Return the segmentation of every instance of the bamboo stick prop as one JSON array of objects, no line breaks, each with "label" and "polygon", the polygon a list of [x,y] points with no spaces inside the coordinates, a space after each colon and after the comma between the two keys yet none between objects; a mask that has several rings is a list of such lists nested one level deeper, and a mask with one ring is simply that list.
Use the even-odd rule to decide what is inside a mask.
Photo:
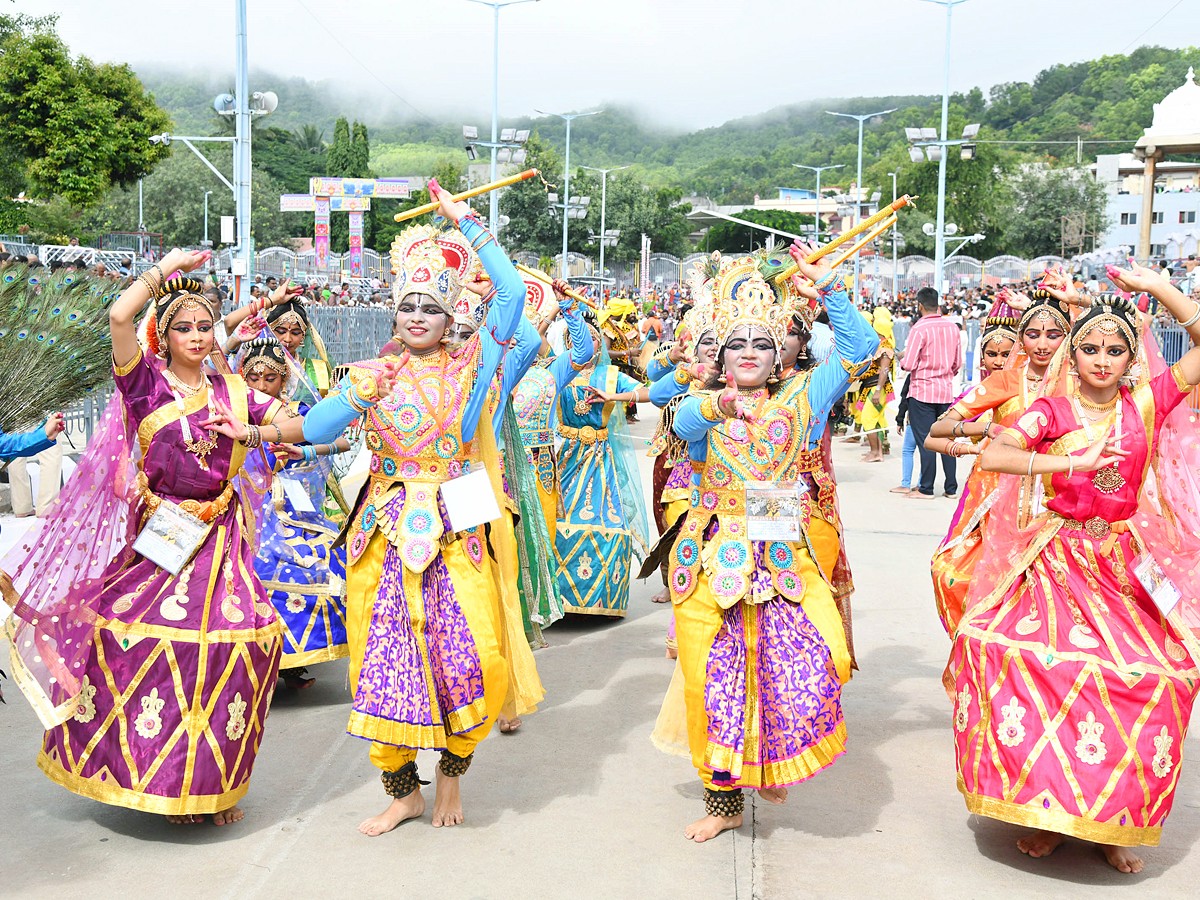
[{"label": "bamboo stick prop", "polygon": [[[521,273],[531,277],[548,285],[553,285],[554,279],[542,271],[531,268],[520,263],[514,263],[515,268]],[[582,294],[572,289],[567,289],[566,295],[596,311],[597,307],[594,302]]]},{"label": "bamboo stick prop", "polygon": [[[457,201],[465,200],[519,183],[534,177],[540,176],[540,171],[536,169],[529,169],[515,175],[480,186],[459,194],[453,195],[452,200]],[[435,201],[395,214],[394,221],[400,222],[436,211],[439,207],[439,202]]]},{"label": "bamboo stick prop", "polygon": [[[807,262],[812,263],[824,257],[839,247],[883,220],[891,217],[901,209],[914,203],[916,198],[909,195],[904,195],[875,214],[860,223],[834,240],[820,247],[806,258]],[[799,267],[794,262],[776,276],[775,280],[777,284],[782,284],[799,271]]]},{"label": "bamboo stick prop", "polygon": [[865,237],[839,256],[830,264],[831,268],[836,269],[877,238],[896,225],[898,220],[897,216],[893,215]]}]

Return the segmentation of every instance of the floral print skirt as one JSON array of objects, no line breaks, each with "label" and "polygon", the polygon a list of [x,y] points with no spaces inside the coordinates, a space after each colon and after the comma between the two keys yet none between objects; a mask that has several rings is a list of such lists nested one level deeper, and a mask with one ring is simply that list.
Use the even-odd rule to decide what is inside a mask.
[{"label": "floral print skirt", "polygon": [[1197,688],[1197,667],[1134,575],[1134,537],[1126,532],[1109,547],[1082,532],[1063,529],[1051,536],[1029,566],[1010,586],[999,585],[990,598],[967,612],[956,634],[946,680],[955,691],[954,732],[959,786],[970,812],[1101,843],[1126,846],[1156,845],[1170,809],[1181,766],[1181,753]]}]

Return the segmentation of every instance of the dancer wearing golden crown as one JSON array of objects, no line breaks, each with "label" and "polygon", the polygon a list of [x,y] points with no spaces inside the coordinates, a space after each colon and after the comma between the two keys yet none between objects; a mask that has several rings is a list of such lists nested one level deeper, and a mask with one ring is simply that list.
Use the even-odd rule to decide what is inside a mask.
[{"label": "dancer wearing golden crown", "polygon": [[[1017,843],[1031,857],[1046,857],[1069,835],[1101,845],[1107,861],[1121,872],[1138,873],[1144,864],[1131,847],[1158,844],[1180,775],[1183,747],[1198,685],[1200,610],[1200,517],[1196,476],[1200,448],[1191,411],[1182,402],[1200,381],[1200,348],[1194,347],[1167,368],[1135,308],[1126,301],[1095,302],[1075,323],[1046,380],[1058,381],[982,451],[981,465],[1004,475],[989,517],[985,550],[974,570],[967,608],[956,631],[947,675],[955,706],[954,733],[959,787],[971,812],[1036,829]],[[1151,270],[1109,268],[1108,277],[1124,291],[1147,291],[1200,342],[1200,307]],[[1022,483],[1016,475],[1043,491],[1045,508],[1023,527],[1016,498]]]},{"label": "dancer wearing golden crown", "polygon": [[[416,768],[417,749],[440,749],[433,826],[454,826],[464,821],[459,782],[499,714],[509,688],[508,666],[502,652],[501,575],[509,561],[494,557],[488,531],[500,515],[497,499],[503,492],[491,419],[499,398],[499,366],[523,313],[525,286],[499,245],[466,204],[456,202],[432,180],[429,188],[443,215],[460,230],[440,232],[421,226],[406,229],[393,244],[398,334],[407,351],[402,356],[355,363],[338,391],[314,407],[306,420],[305,439],[325,444],[360,417],[371,454],[369,480],[353,511],[347,539],[347,618],[353,703],[348,732],[371,741],[370,755],[392,800],[384,811],[363,821],[358,830],[374,837],[424,813],[425,805]],[[445,344],[459,294],[476,253],[496,289],[480,331],[451,351]]]},{"label": "dancer wearing golden crown", "polygon": [[[794,249],[798,270],[816,286],[801,288],[799,278],[784,283],[781,293],[761,274],[756,257],[727,259],[714,285],[714,329],[720,346],[717,375],[702,395],[686,397],[675,414],[674,429],[704,464],[689,510],[671,552],[670,574],[691,755],[705,788],[706,815],[686,828],[686,836],[700,843],[742,823],[744,788],[755,789],[770,802],[783,803],[789,786],[813,776],[844,752],[845,728],[840,699],[841,684],[849,678],[851,661],[843,626],[829,586],[813,558],[805,534],[816,485],[795,478],[814,421],[802,402],[779,402],[780,353],[798,294],[849,308],[842,281],[823,263],[805,263],[806,248]],[[832,399],[812,395],[813,408],[826,408]]]}]

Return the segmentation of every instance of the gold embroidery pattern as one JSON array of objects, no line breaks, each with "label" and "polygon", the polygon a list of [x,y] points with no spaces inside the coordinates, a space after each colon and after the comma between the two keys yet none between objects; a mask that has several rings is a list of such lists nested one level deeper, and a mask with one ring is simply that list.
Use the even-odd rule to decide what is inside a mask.
[{"label": "gold embroidery pattern", "polygon": [[1089,765],[1097,765],[1103,762],[1107,755],[1107,749],[1102,739],[1104,728],[1103,723],[1097,722],[1094,713],[1089,711],[1084,722],[1080,724],[1078,728],[1080,736],[1075,746],[1075,752],[1080,761]]},{"label": "gold embroidery pattern", "polygon": [[142,697],[141,702],[142,711],[135,720],[135,729],[138,735],[146,739],[156,738],[162,730],[161,712],[165,704],[165,699],[159,697],[158,688],[151,688],[149,695]]},{"label": "gold embroidery pattern", "polygon": [[76,700],[76,711],[73,717],[75,721],[85,725],[95,719],[96,711],[94,700],[97,689],[90,681],[86,674],[82,680],[81,688]]},{"label": "gold embroidery pattern", "polygon": [[967,727],[969,720],[969,712],[971,700],[971,694],[969,688],[965,688],[957,693],[957,707],[954,724],[956,731],[963,732]]},{"label": "gold embroidery pattern", "polygon": [[1164,778],[1169,775],[1173,767],[1170,751],[1173,743],[1173,738],[1168,733],[1166,726],[1162,726],[1159,734],[1153,738],[1156,753],[1152,761],[1152,770],[1156,777]]},{"label": "gold embroidery pattern", "polygon": [[240,692],[236,692],[232,702],[226,705],[230,718],[226,725],[226,735],[230,741],[236,741],[240,739],[246,730],[246,714],[247,705]]},{"label": "gold embroidery pattern", "polygon": [[1015,695],[1009,703],[1001,708],[1002,720],[997,730],[997,737],[1004,746],[1012,748],[1021,744],[1025,737],[1026,732],[1021,720],[1026,716],[1026,710],[1020,706]]}]

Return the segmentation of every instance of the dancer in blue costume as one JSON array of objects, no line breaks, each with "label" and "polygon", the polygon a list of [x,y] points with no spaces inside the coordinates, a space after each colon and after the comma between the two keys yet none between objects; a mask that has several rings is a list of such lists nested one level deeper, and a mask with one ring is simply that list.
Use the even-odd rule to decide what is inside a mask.
[{"label": "dancer in blue costume", "polygon": [[640,560],[648,550],[648,527],[645,502],[624,415],[613,415],[618,406],[648,400],[649,389],[612,365],[598,333],[592,332],[592,339],[601,350],[599,361],[588,365],[559,392],[559,434],[563,439],[559,459],[564,513],[557,523],[555,540],[556,584],[566,612],[623,617],[628,606],[631,557],[636,553]]},{"label": "dancer in blue costume", "polygon": [[[285,628],[280,676],[289,688],[302,689],[311,686],[315,679],[307,676],[306,666],[347,656],[344,589],[345,577],[345,547],[332,548],[340,528],[322,513],[331,466],[328,457],[349,449],[349,442],[342,436],[331,442],[313,445],[271,444],[267,456],[278,476],[272,481],[271,495],[261,514],[259,550],[253,566]],[[238,356],[238,369],[250,387],[284,402],[295,414],[307,414],[309,405],[290,398],[303,377],[275,338],[257,338],[243,345]]]}]

